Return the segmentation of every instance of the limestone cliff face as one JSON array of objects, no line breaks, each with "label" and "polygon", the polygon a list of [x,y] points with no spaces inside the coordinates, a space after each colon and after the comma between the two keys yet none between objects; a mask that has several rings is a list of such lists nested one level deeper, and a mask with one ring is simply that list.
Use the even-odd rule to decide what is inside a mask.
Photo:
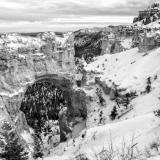
[{"label": "limestone cliff face", "polygon": [[146,32],[143,28],[143,30],[134,36],[132,40],[133,47],[138,47],[140,53],[141,52],[146,52],[159,47],[160,45],[160,40],[159,36],[160,37],[159,33],[150,31],[148,32]]},{"label": "limestone cliff face", "polygon": [[75,35],[75,46],[74,44],[75,50],[75,57],[80,57],[78,58],[84,57],[84,58],[88,63],[90,60],[90,59],[96,56],[102,55],[105,54],[112,54],[120,52],[124,50],[124,49],[120,42],[112,31],[106,31],[100,30],[102,31],[91,30],[93,31],[85,30],[81,30],[74,33]]},{"label": "limestone cliff face", "polygon": [[[18,85],[22,85],[23,81],[26,83],[26,82],[30,82],[35,79],[33,78],[37,75],[40,75],[57,73],[61,72],[66,73],[74,70],[74,57],[73,38],[71,37],[66,38],[64,44],[63,44],[55,39],[53,41],[51,40],[46,41],[42,39],[38,38],[33,40],[38,42],[40,47],[36,48],[36,47],[32,41],[32,40],[26,43],[20,42],[19,41],[15,43],[6,37],[4,41],[5,45],[1,50],[0,54],[1,74],[3,77],[3,79],[1,75],[1,82],[4,82],[6,87],[11,84],[10,88],[13,92],[14,86],[17,88]],[[58,45],[61,47],[61,50],[53,46]],[[23,41],[23,37],[17,37],[13,35],[13,37],[18,39],[22,38]],[[26,52],[21,51],[22,48],[27,50],[26,51]],[[17,49],[16,49],[10,45],[18,47]],[[28,36],[24,38],[28,39]],[[9,41],[8,43],[5,41]],[[12,77],[11,79],[8,77]],[[30,45],[28,44],[31,43]],[[31,49],[32,46],[32,51]]]},{"label": "limestone cliff face", "polygon": [[[20,35],[18,38],[14,35],[12,36],[15,42],[18,39],[18,42],[15,43],[7,37],[4,38],[4,42],[3,47],[1,44],[0,61],[0,75],[1,73],[0,81],[1,85],[0,86],[0,93],[2,94],[13,93],[17,91],[27,84],[32,82],[35,80],[35,76],[37,76],[46,74],[73,73],[74,73],[74,49],[73,47],[74,39],[72,35],[65,39],[62,45],[61,42],[55,40],[57,39],[45,41],[42,39],[32,39],[35,41],[40,41],[38,49],[36,47],[32,41],[32,40],[27,43],[21,43],[20,38],[23,40],[24,37],[20,37]],[[19,54],[19,51],[21,48],[26,49],[26,52],[21,51]],[[59,45],[61,47],[57,48],[56,49],[55,45]],[[30,44],[31,42],[30,46],[26,46]],[[26,39],[29,37],[25,37]],[[15,47],[11,47],[11,45],[13,46]],[[32,47],[32,51],[31,49],[30,47]],[[8,41],[10,42],[5,42]],[[14,48],[17,47],[16,49]]]},{"label": "limestone cliff face", "polygon": [[133,24],[134,22],[136,26],[138,23],[145,25],[149,24],[150,23],[154,22],[160,18],[160,8],[159,3],[154,3],[152,4],[150,5],[152,6],[148,6],[148,8],[144,10],[140,11],[139,10],[139,15],[133,19]]},{"label": "limestone cliff face", "polygon": [[[0,120],[5,120],[10,121],[15,128],[20,132],[23,130],[28,128],[24,113],[19,110],[24,94],[27,89],[28,85],[31,85],[40,79],[45,79],[47,78],[54,82],[57,86],[68,89],[69,86],[69,91],[73,95],[74,90],[72,88],[73,83],[74,67],[74,54],[75,56],[74,47],[74,38],[73,34],[65,35],[62,37],[57,37],[54,33],[48,32],[41,34],[35,38],[27,37],[15,34],[1,35],[0,42]],[[76,106],[73,104],[70,109],[74,114],[74,107],[80,107],[80,105]],[[74,120],[74,117],[71,118]],[[77,114],[77,108],[76,109]]]},{"label": "limestone cliff face", "polygon": [[142,38],[141,36],[138,47],[139,48],[139,52],[146,52],[153,49],[157,47],[157,45],[154,37],[150,37],[144,36]]}]

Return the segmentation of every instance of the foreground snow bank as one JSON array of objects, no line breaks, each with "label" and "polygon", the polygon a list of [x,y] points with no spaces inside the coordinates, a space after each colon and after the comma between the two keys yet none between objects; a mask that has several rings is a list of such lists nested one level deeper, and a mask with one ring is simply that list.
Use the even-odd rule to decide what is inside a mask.
[{"label": "foreground snow bank", "polygon": [[[75,159],[76,155],[82,154],[86,155],[89,159],[93,160],[97,160],[95,155],[99,155],[102,150],[109,150],[112,145],[116,154],[118,149],[121,153],[122,149],[122,145],[131,146],[137,147],[140,151],[140,153],[145,154],[146,147],[150,148],[151,144],[157,140],[160,136],[160,118],[156,117],[153,112],[159,108],[160,100],[160,64],[160,48],[151,51],[146,53],[139,53],[137,48],[136,48],[123,52],[112,55],[106,54],[102,56],[97,57],[95,61],[90,64],[86,65],[85,68],[90,74],[99,73],[100,80],[104,82],[107,86],[112,87],[113,83],[117,85],[118,87],[126,90],[126,92],[132,91],[136,91],[138,96],[133,99],[130,103],[133,108],[131,111],[121,117],[121,118],[114,121],[106,121],[106,124],[100,126],[96,126],[92,125],[92,128],[88,128],[81,133],[80,137],[70,140],[66,143],[61,143],[58,147],[54,149],[51,156],[44,160],[70,160]],[[111,113],[108,113],[115,103],[109,99],[109,96],[103,93],[103,97],[107,101],[106,109],[105,106],[103,112],[106,117]],[[89,120],[93,121],[97,116],[102,109],[102,105],[96,111],[97,102],[93,100],[92,104],[94,104],[93,109],[91,114],[93,118]],[[148,93],[143,93],[146,87],[146,81],[149,76],[151,79],[151,91]],[[89,95],[95,98],[93,93],[97,86],[93,86],[95,89],[91,89],[87,91]],[[149,160],[159,160],[159,156],[154,158],[150,158]],[[92,78],[98,76],[95,74]],[[91,122],[89,123],[96,124]],[[147,159],[146,157],[143,159]]]},{"label": "foreground snow bank", "polygon": [[[122,121],[120,122],[109,124],[102,126],[92,128],[83,133],[82,136],[84,133],[84,138],[80,137],[74,141],[76,142],[74,144],[72,139],[68,142],[67,146],[63,147],[64,143],[60,146],[65,148],[65,152],[59,154],[63,154],[63,156],[61,156],[57,157],[57,160],[63,159],[66,160],[70,160],[75,156],[81,154],[85,154],[89,158],[93,160],[97,160],[96,159],[95,155],[100,153],[103,149],[108,149],[112,142],[112,144],[116,151],[117,149],[121,150],[122,145],[124,142],[127,146],[129,144],[133,141],[133,145],[135,144],[143,152],[144,148],[154,141],[156,136],[157,138],[159,136],[160,130],[159,126],[160,122],[160,119],[156,117],[153,113],[152,113],[136,117],[131,119]],[[46,158],[46,160],[51,160],[51,156],[50,158]]]}]

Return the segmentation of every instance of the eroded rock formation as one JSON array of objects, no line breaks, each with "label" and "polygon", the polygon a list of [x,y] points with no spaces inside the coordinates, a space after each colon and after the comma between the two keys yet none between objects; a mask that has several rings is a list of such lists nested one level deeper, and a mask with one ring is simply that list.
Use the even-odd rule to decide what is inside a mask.
[{"label": "eroded rock formation", "polygon": [[123,46],[121,45],[121,41],[119,40],[118,39],[112,31],[102,31],[104,30],[98,31],[81,30],[74,33],[75,35],[75,46],[74,44],[75,50],[75,57],[82,58],[82,57],[89,63],[93,57],[94,57],[105,54],[112,54],[120,52],[124,50]]},{"label": "eroded rock formation", "polygon": [[[49,33],[46,33],[35,38],[27,37],[28,38],[18,35],[4,35],[1,37],[0,68],[0,119],[8,121],[12,124],[19,133],[23,131],[28,129],[28,125],[26,120],[25,115],[20,109],[24,96],[29,86],[31,86],[37,82],[42,81],[49,81],[59,88],[64,91],[65,95],[67,95],[67,99],[69,103],[67,106],[67,124],[72,124],[77,116],[83,117],[85,119],[87,115],[82,112],[86,112],[85,94],[84,93],[81,99],[83,102],[83,104],[78,104],[80,96],[80,92],[73,89],[74,79],[74,68],[75,70],[74,61],[74,35],[68,35],[64,38],[57,37],[53,34]],[[79,93],[78,97],[74,96]],[[32,42],[35,41],[36,45]],[[70,126],[74,128],[74,125]],[[61,138],[65,140],[65,137]]]}]

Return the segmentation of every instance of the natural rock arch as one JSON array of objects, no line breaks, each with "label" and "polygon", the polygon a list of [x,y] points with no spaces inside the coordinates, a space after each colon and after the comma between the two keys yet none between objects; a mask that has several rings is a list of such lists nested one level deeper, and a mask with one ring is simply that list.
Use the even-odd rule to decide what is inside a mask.
[{"label": "natural rock arch", "polygon": [[[84,92],[79,90],[80,91],[75,91],[72,86],[73,86],[73,84],[71,80],[59,75],[55,74],[45,74],[47,75],[37,76],[36,75],[35,80],[33,83],[26,87],[26,89],[23,95],[24,98],[28,90],[28,88],[34,87],[34,85],[42,83],[48,83],[56,88],[61,92],[63,93],[64,99],[67,103],[66,108],[67,106],[67,110],[63,110],[63,112],[56,114],[59,114],[58,121],[59,119],[60,135],[60,141],[65,141],[67,138],[67,134],[72,134],[72,129],[70,128],[74,128],[74,126],[80,122],[77,121],[77,117],[81,118],[81,119],[85,120],[87,115],[86,104],[86,96]],[[24,114],[26,114],[25,108],[22,108],[22,103],[21,106],[20,110],[23,111]],[[53,118],[54,120],[54,117],[50,117],[51,119]],[[28,124],[31,125],[31,123]],[[23,99],[22,102],[23,104]],[[58,111],[59,113],[59,108]]]},{"label": "natural rock arch", "polygon": [[[33,49],[37,48],[36,52],[32,52],[29,47],[28,50],[28,45],[24,46],[24,50],[20,48],[13,50],[9,51],[7,46],[5,47],[0,55],[0,61],[1,65],[0,72],[0,119],[2,120],[9,121],[15,129],[21,135],[24,130],[28,130],[27,122],[24,113],[20,111],[21,104],[28,86],[31,86],[38,81],[52,81],[64,91],[70,101],[70,104],[68,108],[67,121],[69,123],[74,127],[75,123],[78,123],[75,117],[80,117],[85,118],[87,114],[86,109],[86,101],[85,103],[86,96],[83,91],[78,91],[73,89],[72,83],[75,72],[75,66],[74,57],[75,53],[74,48],[74,34],[68,34],[64,42],[63,38],[63,44],[59,44],[59,40],[55,39],[48,42],[42,38],[36,38],[39,43],[39,47],[32,45]],[[48,39],[52,33],[44,33],[45,37]],[[10,42],[12,42],[8,38],[7,34],[5,39]],[[43,45],[47,47],[42,51],[41,48]],[[64,117],[65,113],[62,113],[61,119],[65,118]],[[18,45],[16,46],[21,46],[21,42],[17,41]],[[17,36],[11,35],[15,38]],[[20,34],[18,37],[21,38]],[[62,131],[64,130],[62,126]]]}]

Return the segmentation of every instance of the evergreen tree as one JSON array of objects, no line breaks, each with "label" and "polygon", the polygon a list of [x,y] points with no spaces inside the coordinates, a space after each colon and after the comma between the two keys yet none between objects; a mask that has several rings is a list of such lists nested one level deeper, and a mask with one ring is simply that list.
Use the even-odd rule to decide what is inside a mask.
[{"label": "evergreen tree", "polygon": [[151,92],[151,77],[148,77],[147,80],[146,92],[149,93]]},{"label": "evergreen tree", "polygon": [[120,109],[119,100],[119,94],[117,89],[115,87],[115,100],[117,104],[117,105]]},{"label": "evergreen tree", "polygon": [[157,19],[155,15],[154,14],[152,21],[153,22],[155,22]]},{"label": "evergreen tree", "polygon": [[155,116],[160,117],[160,109],[155,111],[154,112]]},{"label": "evergreen tree", "polygon": [[39,133],[35,131],[34,136],[33,134],[34,142],[34,149],[33,158],[35,159],[39,158],[43,158],[43,146],[41,138],[40,133]]},{"label": "evergreen tree", "polygon": [[116,117],[118,115],[116,106],[114,106],[112,111],[111,112],[110,116],[111,120],[114,120]]},{"label": "evergreen tree", "polygon": [[126,93],[125,105],[126,109],[127,109],[130,102],[129,97],[130,99],[130,94],[128,93]]},{"label": "evergreen tree", "polygon": [[24,147],[19,143],[19,139],[17,135],[12,129],[12,128],[9,123],[4,123],[2,127],[2,129],[5,131],[1,132],[0,142],[1,140],[2,151],[0,154],[0,158],[7,160],[28,160],[28,152],[26,152]]}]

